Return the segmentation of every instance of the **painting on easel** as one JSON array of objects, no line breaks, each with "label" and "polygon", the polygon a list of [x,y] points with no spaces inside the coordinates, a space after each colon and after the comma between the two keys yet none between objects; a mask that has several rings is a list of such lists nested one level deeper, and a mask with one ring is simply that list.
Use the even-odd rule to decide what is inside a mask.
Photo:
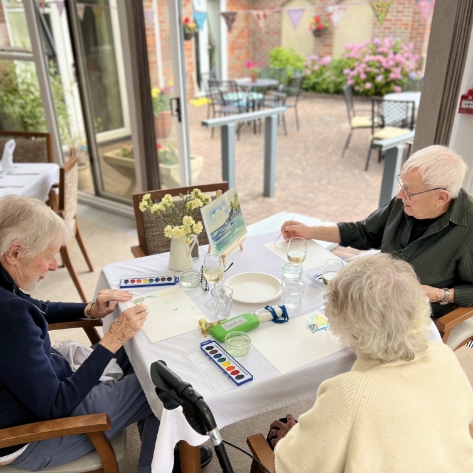
[{"label": "painting on easel", "polygon": [[201,209],[203,220],[208,235],[212,253],[218,256],[228,254],[244,241],[247,230],[243,217],[236,189],[232,188],[209,204]]}]

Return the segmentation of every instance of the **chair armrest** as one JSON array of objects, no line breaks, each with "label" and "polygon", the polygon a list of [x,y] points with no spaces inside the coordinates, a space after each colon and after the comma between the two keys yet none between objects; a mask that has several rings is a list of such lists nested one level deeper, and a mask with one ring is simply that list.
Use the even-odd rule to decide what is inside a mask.
[{"label": "chair armrest", "polygon": [[473,424],[470,423],[469,426],[470,435],[473,439]]},{"label": "chair armrest", "polygon": [[87,335],[92,345],[100,342],[101,338],[95,327],[103,327],[102,319],[89,319],[86,318],[75,321],[54,323],[48,325],[48,330],[52,331],[55,330],[71,329],[82,328]]},{"label": "chair armrest", "polygon": [[[247,444],[254,457],[256,457],[271,473],[275,473],[274,453],[266,441],[265,437],[261,434],[255,434],[247,438]],[[253,462],[251,473],[256,473],[263,472],[257,463]]]},{"label": "chair armrest", "polygon": [[130,248],[132,253],[135,258],[138,258],[146,256],[146,255],[143,251],[140,246],[133,246]]},{"label": "chair armrest", "polygon": [[459,324],[473,316],[473,307],[460,307],[449,313],[441,317],[435,322],[438,329],[442,337],[442,341],[445,343],[449,336],[452,329]]},{"label": "chair armrest", "polygon": [[111,422],[106,413],[100,413],[98,414],[84,415],[38,422],[0,430],[0,448],[3,448],[35,441],[77,434],[85,434],[93,432],[100,432],[111,429]]}]

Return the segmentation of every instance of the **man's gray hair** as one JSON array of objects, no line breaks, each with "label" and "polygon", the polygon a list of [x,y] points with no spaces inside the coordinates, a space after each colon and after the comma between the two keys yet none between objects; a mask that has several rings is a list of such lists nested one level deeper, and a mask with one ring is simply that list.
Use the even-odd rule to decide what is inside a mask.
[{"label": "man's gray hair", "polygon": [[450,192],[452,198],[456,198],[460,191],[467,167],[462,158],[446,147],[438,145],[432,145],[416,152],[403,164],[402,173],[416,170],[420,173],[423,183],[430,188],[444,188]]},{"label": "man's gray hair", "polygon": [[11,243],[17,241],[21,243],[27,257],[33,257],[42,252],[52,244],[65,245],[71,236],[71,233],[64,221],[52,210],[42,202],[36,199],[28,197],[10,195],[0,199],[0,255],[4,255],[7,251]]},{"label": "man's gray hair", "polygon": [[329,282],[325,295],[326,305],[325,311],[332,331],[351,346],[358,354],[383,362],[398,360],[410,361],[423,352],[427,347],[426,334],[430,320],[430,307],[427,296],[423,292],[414,270],[408,263],[383,253],[376,255],[357,258],[339,271],[336,277]]}]

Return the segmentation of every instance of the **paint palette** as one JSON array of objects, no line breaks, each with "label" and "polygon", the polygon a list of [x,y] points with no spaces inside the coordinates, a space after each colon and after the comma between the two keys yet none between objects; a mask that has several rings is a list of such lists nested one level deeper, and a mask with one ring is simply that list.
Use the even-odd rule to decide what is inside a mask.
[{"label": "paint palette", "polygon": [[174,285],[180,282],[178,277],[171,273],[163,273],[161,274],[149,275],[122,276],[120,280],[120,288],[135,288],[157,286],[161,286]]},{"label": "paint palette", "polygon": [[245,369],[230,355],[227,352],[221,345],[214,340],[208,340],[200,344],[201,349],[208,358],[229,378],[238,386],[240,386],[254,379],[253,376]]}]

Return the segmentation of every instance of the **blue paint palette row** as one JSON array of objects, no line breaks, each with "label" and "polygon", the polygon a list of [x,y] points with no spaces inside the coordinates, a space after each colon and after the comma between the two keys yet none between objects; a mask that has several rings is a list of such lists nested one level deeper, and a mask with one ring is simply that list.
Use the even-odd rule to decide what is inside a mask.
[{"label": "blue paint palette row", "polygon": [[146,275],[132,276],[122,276],[120,282],[120,288],[138,288],[142,287],[163,286],[174,285],[179,283],[179,277],[175,276],[170,273],[165,274]]},{"label": "blue paint palette row", "polygon": [[240,386],[254,379],[253,376],[239,363],[230,355],[226,351],[219,343],[214,340],[208,340],[200,344],[201,349],[208,358],[229,378],[238,386]]}]

